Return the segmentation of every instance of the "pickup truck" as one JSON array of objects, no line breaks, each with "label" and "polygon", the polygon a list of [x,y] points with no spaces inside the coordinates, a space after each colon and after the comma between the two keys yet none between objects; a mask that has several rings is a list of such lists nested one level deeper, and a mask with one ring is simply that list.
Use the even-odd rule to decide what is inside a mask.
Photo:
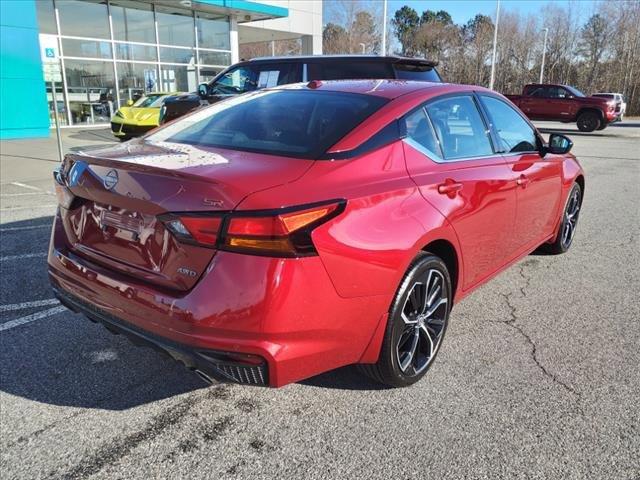
[{"label": "pickup truck", "polygon": [[304,82],[313,80],[364,79],[394,79],[415,80],[431,82],[443,82],[436,68],[437,62],[421,59],[392,56],[346,55],[265,57],[240,62],[231,66],[219,74],[209,82],[200,84],[197,92],[166,98],[160,113],[160,123],[163,124],[180,117],[191,111],[227,98],[254,90],[285,84]]},{"label": "pickup truck", "polygon": [[587,96],[572,86],[553,84],[529,84],[524,87],[522,95],[505,95],[532,120],[560,121],[566,123],[576,122],[578,129],[584,132],[591,132],[595,130],[602,130],[612,123],[621,120],[620,112],[616,110],[616,102],[610,99],[593,96]]}]

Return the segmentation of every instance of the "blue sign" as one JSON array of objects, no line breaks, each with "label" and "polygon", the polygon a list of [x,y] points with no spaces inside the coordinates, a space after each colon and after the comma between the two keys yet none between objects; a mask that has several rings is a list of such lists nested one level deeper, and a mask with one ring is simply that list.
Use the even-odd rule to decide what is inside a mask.
[{"label": "blue sign", "polygon": [[55,58],[55,49],[53,48],[45,48],[45,56],[48,58]]}]

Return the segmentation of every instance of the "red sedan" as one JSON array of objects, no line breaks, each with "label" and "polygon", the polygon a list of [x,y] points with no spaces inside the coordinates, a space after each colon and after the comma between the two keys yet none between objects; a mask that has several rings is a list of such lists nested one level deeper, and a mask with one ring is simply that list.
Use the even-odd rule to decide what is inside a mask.
[{"label": "red sedan", "polygon": [[406,386],[419,380],[431,365],[441,345],[453,304],[512,264],[540,247],[550,253],[564,253],[572,244],[584,191],[584,173],[570,150],[572,144],[565,136],[552,135],[548,144],[517,108],[501,95],[479,87],[404,81],[355,81],[313,82],[260,91],[215,104],[138,139],[109,149],[68,155],[55,177],[60,206],[53,229],[48,261],[51,284],[62,303],[117,332],[165,351],[207,380],[222,379],[248,384],[281,386],[348,364],[360,364],[372,378],[389,385]]}]

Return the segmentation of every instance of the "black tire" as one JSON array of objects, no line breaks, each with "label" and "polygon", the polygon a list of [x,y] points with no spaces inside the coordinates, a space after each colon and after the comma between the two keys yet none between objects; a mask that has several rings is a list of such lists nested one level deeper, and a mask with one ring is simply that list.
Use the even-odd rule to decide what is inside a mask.
[{"label": "black tire", "polygon": [[118,137],[120,141],[121,142],[125,142],[131,139],[133,137],[125,136],[120,136],[122,137]]},{"label": "black tire", "polygon": [[601,125],[602,121],[597,113],[592,111],[588,111],[580,114],[577,119],[577,126],[580,131],[585,132],[591,132],[598,129]]},{"label": "black tire", "polygon": [[[538,250],[543,253],[552,254],[562,254],[569,250],[574,239],[582,201],[582,189],[578,183],[574,183],[570,191],[564,208],[562,212],[562,216],[554,243],[546,243],[540,246]],[[567,238],[567,229],[571,229]]]},{"label": "black tire", "polygon": [[[403,387],[411,385],[421,379],[431,367],[444,338],[451,308],[452,294],[450,277],[446,266],[439,257],[427,253],[421,253],[412,262],[399,287],[392,303],[380,353],[377,363],[359,366],[362,372],[377,382],[394,387]],[[410,354],[412,347],[414,354]]]},{"label": "black tire", "polygon": [[600,126],[596,129],[599,131],[603,130],[609,125],[606,123],[602,122]]}]

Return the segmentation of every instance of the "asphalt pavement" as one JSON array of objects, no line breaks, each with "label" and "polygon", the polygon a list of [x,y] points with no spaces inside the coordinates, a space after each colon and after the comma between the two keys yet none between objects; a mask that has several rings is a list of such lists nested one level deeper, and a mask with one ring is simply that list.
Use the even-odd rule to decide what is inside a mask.
[{"label": "asphalt pavement", "polygon": [[[325,479],[528,478],[551,479],[639,479],[640,471],[640,121],[628,121],[588,135],[561,124],[539,124],[547,131],[566,131],[575,143],[574,151],[586,170],[586,193],[576,237],[569,253],[561,256],[530,255],[456,306],[439,356],[427,376],[412,388],[386,389],[362,377],[351,366],[279,389],[226,385],[210,386],[153,350],[142,349],[61,307],[53,298],[46,276],[46,252],[55,205],[51,173],[57,162],[54,139],[0,142],[0,475],[3,480],[16,479],[284,478]],[[108,130],[63,131],[65,149],[91,148],[114,142]]]}]

